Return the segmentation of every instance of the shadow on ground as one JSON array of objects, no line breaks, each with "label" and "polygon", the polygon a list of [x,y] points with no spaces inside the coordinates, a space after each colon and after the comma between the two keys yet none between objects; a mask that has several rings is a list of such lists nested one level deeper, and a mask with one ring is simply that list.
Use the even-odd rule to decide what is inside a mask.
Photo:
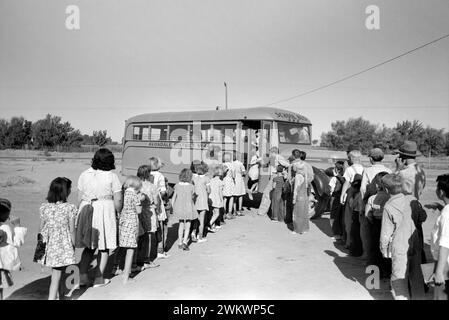
[{"label": "shadow on ground", "polygon": [[[351,281],[359,283],[375,300],[391,300],[392,298],[389,282],[387,279],[380,279],[379,285],[379,289],[368,289],[366,285],[367,280],[371,273],[366,273],[367,267],[365,261],[358,258],[349,256],[348,251],[343,245],[338,242],[334,242],[335,251],[331,250],[324,250],[324,253],[333,258],[333,262],[344,276]],[[318,229],[328,237],[332,237],[333,235],[329,219],[322,217],[315,219],[311,219],[310,221],[317,226]]]}]

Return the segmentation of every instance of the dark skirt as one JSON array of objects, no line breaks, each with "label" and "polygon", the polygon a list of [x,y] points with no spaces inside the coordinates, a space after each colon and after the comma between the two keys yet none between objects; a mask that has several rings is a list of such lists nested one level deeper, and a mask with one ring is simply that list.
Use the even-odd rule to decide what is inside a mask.
[{"label": "dark skirt", "polygon": [[344,223],[343,218],[344,208],[340,201],[340,197],[338,196],[334,196],[331,200],[331,204],[330,217],[333,221],[332,227],[332,231],[335,236],[342,236],[344,233]]},{"label": "dark skirt", "polygon": [[357,257],[362,255],[363,254],[363,250],[362,243],[360,235],[360,229],[359,212],[357,211],[352,211],[352,223],[350,229],[350,245],[349,252],[350,250],[350,255],[353,256]]}]

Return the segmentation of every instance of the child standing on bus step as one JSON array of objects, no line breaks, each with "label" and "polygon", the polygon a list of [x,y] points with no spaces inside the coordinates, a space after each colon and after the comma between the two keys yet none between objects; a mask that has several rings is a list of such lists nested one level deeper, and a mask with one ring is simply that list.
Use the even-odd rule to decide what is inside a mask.
[{"label": "child standing on bus step", "polygon": [[186,168],[181,171],[179,178],[179,182],[175,185],[173,197],[172,199],[173,213],[179,219],[178,240],[179,241],[178,248],[187,251],[189,250],[188,242],[189,238],[191,221],[198,218],[198,214],[195,208],[194,201],[194,187],[192,184],[192,171]]},{"label": "child standing on bus step", "polygon": [[258,147],[254,147],[253,151],[252,152],[252,156],[250,162],[250,167],[248,171],[248,185],[247,183],[248,191],[248,196],[250,200],[253,200],[253,194],[257,191],[259,179],[259,175],[260,167],[262,159],[259,155],[258,152]]},{"label": "child standing on bus step", "polygon": [[[158,228],[157,232],[158,238],[158,251],[157,258],[168,258],[168,255],[165,251],[165,245],[168,233],[168,216],[165,211],[165,207],[161,205],[161,209],[158,215]],[[160,171],[163,165],[161,159],[157,157],[151,157],[149,160],[149,164],[151,173],[154,177],[154,183],[159,191],[159,195],[161,203],[167,192],[166,187],[165,178]]]},{"label": "child standing on bus step", "polygon": [[126,254],[123,275],[123,283],[126,284],[131,281],[129,278],[133,261],[133,257],[138,246],[137,246],[139,227],[139,220],[138,216],[142,210],[141,202],[144,198],[140,191],[142,187],[142,181],[136,176],[128,176],[123,186],[124,192],[123,207],[119,217],[119,244],[120,248],[126,249]]},{"label": "child standing on bus step", "polygon": [[233,196],[234,196],[235,213],[239,216],[243,216],[243,210],[242,205],[243,201],[243,197],[246,193],[245,183],[243,178],[246,173],[245,167],[241,161],[237,159],[237,155],[238,154],[234,153],[233,158],[233,162],[232,164],[234,172],[234,180],[235,184]]},{"label": "child standing on bus step", "polygon": [[213,214],[211,219],[209,223],[208,231],[215,232],[222,227],[214,224],[220,216],[220,212],[223,207],[223,193],[224,183],[222,180],[222,175],[223,173],[221,167],[214,167],[212,174],[214,175],[210,182],[210,193],[209,197],[211,201],[212,212]]},{"label": "child standing on bus step", "polygon": [[226,213],[225,218],[228,219],[233,219],[235,218],[232,214],[234,198],[234,190],[235,186],[234,177],[235,179],[234,167],[232,164],[232,153],[225,153],[223,156],[223,160],[224,180],[223,178],[224,186],[223,192],[224,202],[224,209]]},{"label": "child standing on bus step", "polygon": [[204,237],[205,216],[209,208],[208,201],[208,196],[210,192],[210,180],[207,175],[208,167],[206,163],[202,163],[197,166],[196,171],[196,175],[193,176],[193,181],[195,193],[196,194],[195,207],[199,215],[198,221],[199,219],[198,243],[201,243],[207,241]]}]

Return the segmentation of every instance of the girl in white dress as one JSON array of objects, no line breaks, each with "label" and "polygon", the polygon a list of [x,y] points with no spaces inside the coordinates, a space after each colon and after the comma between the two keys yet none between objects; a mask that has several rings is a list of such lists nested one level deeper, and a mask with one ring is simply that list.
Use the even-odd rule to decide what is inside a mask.
[{"label": "girl in white dress", "polygon": [[243,203],[243,196],[246,192],[245,183],[243,177],[246,173],[245,167],[241,161],[237,159],[236,154],[234,154],[234,158],[232,163],[234,174],[234,181],[235,185],[233,194],[234,198],[235,213],[239,216],[243,216],[242,201]]},{"label": "girl in white dress", "polygon": [[120,212],[122,207],[122,187],[119,179],[116,173],[112,172],[115,168],[115,161],[114,156],[110,150],[103,148],[96,152],[92,161],[92,166],[81,174],[78,181],[78,194],[80,202],[79,209],[81,211],[85,205],[92,205],[93,209],[92,224],[92,243],[89,247],[84,248],[80,263],[80,285],[85,286],[89,284],[88,274],[88,270],[93,258],[95,251],[99,249],[99,257],[97,264],[94,283],[94,287],[99,287],[108,284],[110,280],[104,278],[104,273],[108,260],[110,252],[117,248],[117,225],[116,212]]},{"label": "girl in white dress", "polygon": [[224,184],[223,188],[224,208],[226,212],[225,219],[233,219],[235,218],[232,214],[234,198],[234,192],[235,184],[234,179],[235,175],[234,171],[234,167],[232,163],[232,155],[229,153],[225,153],[223,156],[223,162],[224,160],[223,166],[224,176],[223,180]]}]

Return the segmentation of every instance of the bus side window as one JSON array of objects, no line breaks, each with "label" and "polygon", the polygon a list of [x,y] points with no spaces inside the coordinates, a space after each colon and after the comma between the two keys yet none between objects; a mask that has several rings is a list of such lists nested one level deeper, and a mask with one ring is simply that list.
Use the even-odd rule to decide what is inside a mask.
[{"label": "bus side window", "polygon": [[143,127],[141,126],[134,126],[133,129],[133,140],[142,140],[142,135]]},{"label": "bus side window", "polygon": [[188,126],[186,125],[170,125],[170,133],[169,135],[170,139],[168,140],[173,141],[187,141],[188,137]]},{"label": "bus side window", "polygon": [[168,134],[168,129],[167,125],[151,125],[151,131],[150,140],[155,141],[156,141],[163,140],[161,141],[167,140]]},{"label": "bus side window", "polygon": [[212,135],[213,139],[214,142],[231,143],[235,143],[236,141],[235,132],[236,134],[236,125],[232,124],[214,124],[214,127]]}]

